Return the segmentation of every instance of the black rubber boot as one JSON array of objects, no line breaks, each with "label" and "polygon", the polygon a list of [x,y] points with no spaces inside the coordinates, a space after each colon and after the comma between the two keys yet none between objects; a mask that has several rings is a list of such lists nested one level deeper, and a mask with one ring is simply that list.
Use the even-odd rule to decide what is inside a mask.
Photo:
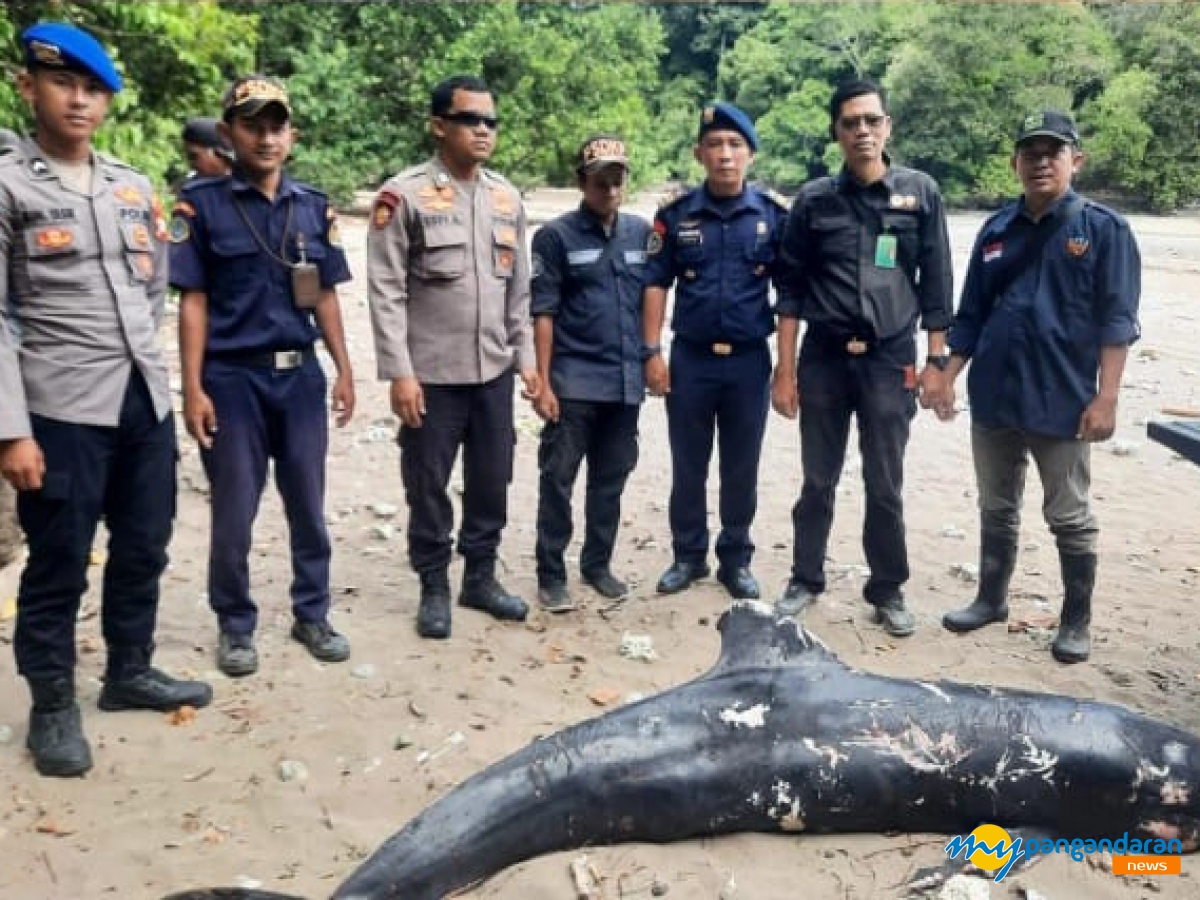
[{"label": "black rubber boot", "polygon": [[207,706],[212,700],[212,687],[205,682],[176,679],[150,665],[154,647],[110,647],[107,670],[98,705],[103,711],[146,710],[169,712],[187,706],[197,709]]},{"label": "black rubber boot", "polygon": [[447,639],[451,634],[450,588],[446,569],[420,574],[421,585],[420,602],[416,623],[416,629],[420,637],[434,639]]},{"label": "black rubber boot", "polygon": [[35,766],[40,775],[54,777],[80,777],[92,768],[93,764],[90,748],[83,733],[80,710],[76,701],[73,680],[67,676],[55,679],[29,679],[32,702],[26,746],[33,756]]},{"label": "black rubber boot", "polygon": [[520,597],[510,594],[496,579],[494,573],[494,560],[482,560],[478,561],[468,561],[464,573],[462,588],[458,601],[461,606],[486,612],[499,620],[524,621],[528,612],[528,607]]},{"label": "black rubber boot", "polygon": [[992,623],[1006,621],[1008,616],[1007,595],[1017,556],[1017,541],[1009,536],[984,531],[981,538],[979,584],[975,600],[965,607],[947,612],[941,619],[945,628],[956,633],[970,632]]},{"label": "black rubber boot", "polygon": [[1058,632],[1052,645],[1053,656],[1061,663],[1075,663],[1087,660],[1090,654],[1090,636],[1091,606],[1097,567],[1097,556],[1093,554],[1068,554],[1060,552],[1060,562],[1064,587],[1064,599]]}]

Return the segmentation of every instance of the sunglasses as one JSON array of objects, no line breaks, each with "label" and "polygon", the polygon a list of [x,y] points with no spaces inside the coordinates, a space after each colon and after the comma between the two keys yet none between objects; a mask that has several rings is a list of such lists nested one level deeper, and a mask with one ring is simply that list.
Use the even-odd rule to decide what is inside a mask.
[{"label": "sunglasses", "polygon": [[449,112],[439,117],[445,121],[461,125],[468,128],[476,128],[482,125],[493,131],[498,127],[498,118],[494,116],[487,116],[477,113],[466,111]]},{"label": "sunglasses", "polygon": [[882,126],[886,120],[886,115],[880,114],[866,114],[858,116],[844,117],[840,118],[838,123],[841,128],[848,131],[856,131],[864,124],[870,129],[876,129]]}]

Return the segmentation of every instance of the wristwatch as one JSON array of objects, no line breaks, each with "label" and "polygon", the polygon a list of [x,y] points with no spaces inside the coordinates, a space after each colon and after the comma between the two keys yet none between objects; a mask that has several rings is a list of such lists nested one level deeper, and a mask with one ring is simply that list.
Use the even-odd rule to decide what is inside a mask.
[{"label": "wristwatch", "polygon": [[950,353],[940,355],[931,354],[927,356],[926,363],[943,372],[947,369],[950,361]]},{"label": "wristwatch", "polygon": [[657,344],[652,345],[643,345],[640,350],[640,358],[642,362],[646,362],[661,353],[661,346]]}]

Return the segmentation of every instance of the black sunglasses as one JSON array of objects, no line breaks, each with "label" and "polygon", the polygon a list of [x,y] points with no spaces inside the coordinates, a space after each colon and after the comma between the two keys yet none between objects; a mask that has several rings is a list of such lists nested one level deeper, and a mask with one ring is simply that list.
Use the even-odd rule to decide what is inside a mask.
[{"label": "black sunglasses", "polygon": [[864,115],[843,117],[839,119],[838,123],[845,131],[856,131],[860,126],[864,124],[870,129],[875,129],[881,127],[884,123],[886,119],[886,115],[880,114],[866,114]]},{"label": "black sunglasses", "polygon": [[438,117],[445,121],[461,125],[470,128],[476,128],[481,125],[485,126],[490,130],[495,130],[498,126],[498,118],[494,116],[487,116],[477,113],[466,111],[459,111],[446,113]]}]

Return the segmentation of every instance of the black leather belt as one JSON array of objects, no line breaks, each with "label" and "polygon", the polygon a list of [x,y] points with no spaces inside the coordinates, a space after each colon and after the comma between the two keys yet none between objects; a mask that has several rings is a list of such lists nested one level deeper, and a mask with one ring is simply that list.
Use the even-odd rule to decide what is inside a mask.
[{"label": "black leather belt", "polygon": [[766,338],[748,341],[725,341],[703,342],[676,336],[675,340],[694,351],[708,353],[715,356],[733,356],[762,349]]},{"label": "black leather belt", "polygon": [[279,371],[285,371],[299,368],[316,356],[313,346],[301,349],[267,351],[255,353],[241,353],[219,354],[211,356],[214,361],[260,368],[267,368]]},{"label": "black leather belt", "polygon": [[810,325],[809,330],[810,338],[822,347],[832,350],[836,350],[855,357],[862,356],[876,349],[879,343],[877,340],[852,334],[830,330],[820,326]]}]

